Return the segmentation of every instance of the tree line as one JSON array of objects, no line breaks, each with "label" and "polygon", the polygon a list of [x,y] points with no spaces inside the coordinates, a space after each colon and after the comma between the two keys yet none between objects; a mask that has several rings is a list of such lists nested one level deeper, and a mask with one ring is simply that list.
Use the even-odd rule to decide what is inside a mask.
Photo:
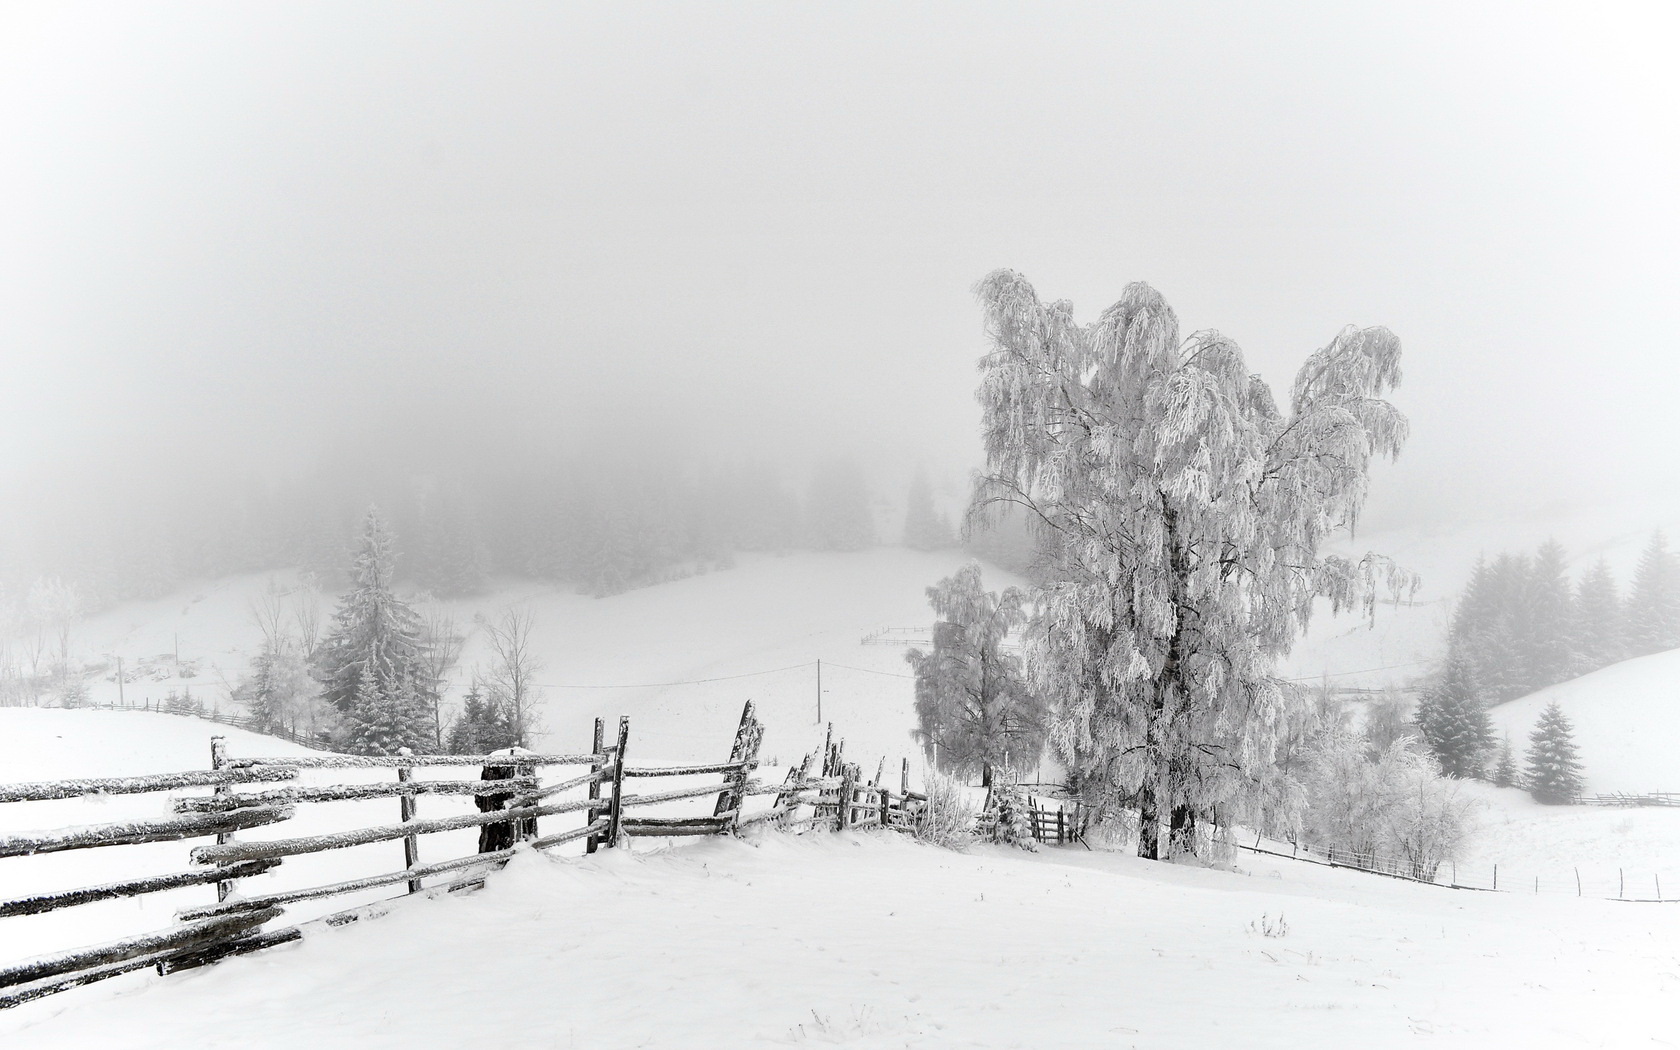
[{"label": "tree line", "polygon": [[1455,609],[1448,636],[1448,673],[1468,678],[1471,688],[1489,704],[1501,703],[1623,660],[1680,647],[1680,563],[1661,532],[1654,533],[1642,552],[1624,597],[1606,561],[1601,558],[1573,584],[1568,577],[1565,551],[1556,541],[1546,541],[1533,555],[1501,553],[1491,561],[1480,559]]}]

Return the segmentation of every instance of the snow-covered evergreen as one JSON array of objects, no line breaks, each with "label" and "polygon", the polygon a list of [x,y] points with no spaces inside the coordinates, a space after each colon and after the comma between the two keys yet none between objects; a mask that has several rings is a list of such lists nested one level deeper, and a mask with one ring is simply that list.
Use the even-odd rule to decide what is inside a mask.
[{"label": "snow-covered evergreen", "polygon": [[421,752],[435,746],[429,692],[432,686],[424,663],[419,616],[391,590],[396,558],[392,535],[376,510],[368,510],[354,552],[351,589],[340,601],[330,630],[316,654],[314,672],[322,686],[322,698],[345,717],[343,746],[359,753],[390,754],[405,746]]},{"label": "snow-covered evergreen", "polygon": [[908,493],[903,543],[912,549],[928,551],[945,549],[954,545],[955,537],[949,521],[935,510],[930,486],[925,470],[918,467],[912,479]]},{"label": "snow-covered evergreen", "polygon": [[1063,761],[1091,799],[1135,798],[1141,814],[1140,855],[1160,856],[1159,820],[1169,818],[1176,848],[1191,848],[1195,822],[1222,799],[1248,794],[1248,770],[1270,761],[1286,704],[1271,669],[1309,619],[1315,596],[1329,594],[1338,608],[1371,599],[1387,562],[1323,557],[1319,546],[1335,529],[1352,524],[1365,497],[1369,459],[1397,454],[1407,432],[1404,417],[1381,397],[1400,380],[1398,339],[1385,329],[1346,329],[1305,362],[1283,412],[1229,339],[1210,331],[1180,341],[1177,319],[1157,291],[1136,282],[1093,325],[1078,324],[1067,301],[1044,304],[1021,275],[1000,269],[978,285],[991,343],[980,391],[988,468],[976,491],[976,514],[1002,504],[1023,505],[1055,540],[1056,563],[1034,620],[1034,668],[1039,689],[1064,705],[1052,736]]},{"label": "snow-covered evergreen", "polygon": [[1426,692],[1419,705],[1416,718],[1423,739],[1443,775],[1459,778],[1478,778],[1482,776],[1493,741],[1492,727],[1469,662],[1459,653],[1450,655],[1438,682]]},{"label": "snow-covered evergreen", "polygon": [[1628,652],[1623,610],[1616,583],[1606,560],[1601,557],[1582,578],[1577,587],[1574,604],[1571,648],[1573,660],[1572,672],[1576,677],[1624,659]]},{"label": "snow-covered evergreen", "polygon": [[1627,604],[1625,624],[1631,656],[1640,656],[1680,647],[1680,559],[1669,549],[1665,536],[1659,531],[1652,536],[1637,563]]},{"label": "snow-covered evergreen", "polygon": [[1557,703],[1553,702],[1545,708],[1531,736],[1526,762],[1526,786],[1537,801],[1549,804],[1568,804],[1582,792],[1583,782],[1577,750],[1573,740],[1573,727]]}]

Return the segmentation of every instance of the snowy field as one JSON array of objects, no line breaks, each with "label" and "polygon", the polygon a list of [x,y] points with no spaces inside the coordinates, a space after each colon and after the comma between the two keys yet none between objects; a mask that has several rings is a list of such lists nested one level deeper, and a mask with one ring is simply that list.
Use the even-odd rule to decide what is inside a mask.
[{"label": "snowy field", "polygon": [[449,1048],[483,1045],[540,1048],[849,1046],[854,1047],[1290,1047],[1335,1045],[1358,1033],[1358,1046],[1617,1047],[1674,1045],[1673,1004],[1680,995],[1680,908],[1447,891],[1300,865],[1239,863],[1240,873],[1183,868],[1064,848],[1035,856],[989,848],[962,855],[870,833],[726,841],[562,859],[526,856],[471,896],[405,903],[386,917],[200,971],[57,996],[0,1015],[0,1042],[9,1048]]},{"label": "snowy field", "polygon": [[[1499,864],[1502,888],[1540,884],[1539,895],[1456,892],[1238,853],[1232,872],[1165,866],[1086,849],[956,854],[874,834],[636,847],[627,854],[524,858],[467,897],[404,901],[382,920],[315,934],[302,943],[165,979],[136,975],[0,1013],[0,1046],[461,1046],[483,1041],[486,1024],[509,1046],[1300,1046],[1359,1031],[1366,1045],[1680,1046],[1657,1004],[1680,991],[1680,908],[1575,898],[1577,868],[1588,896],[1648,895],[1655,878],[1680,898],[1680,810],[1538,807],[1522,792],[1466,785],[1479,802],[1477,833],[1458,862],[1468,873]],[[787,763],[821,742],[814,661],[823,659],[822,704],[855,762],[909,756],[919,781],[903,645],[863,644],[879,628],[926,626],[925,587],[963,563],[960,556],[883,551],[745,559],[740,567],[599,601],[525,584],[450,609],[462,623],[520,600],[534,609],[544,667],[543,748],[585,750],[591,719],[631,714],[633,764],[723,759],[744,698],[758,702],[768,764]],[[147,713],[0,709],[0,767],[9,781],[207,768],[211,734],[226,734],[233,756],[298,754],[299,746],[199,720]],[[1680,787],[1680,724],[1667,682],[1680,683],[1680,653],[1612,667],[1554,690],[1575,720],[1593,788],[1614,789],[1603,771],[1620,765],[1634,791]],[[247,607],[268,577],[248,577],[105,613],[79,628],[88,651],[142,653],[179,647],[202,665],[194,694],[236,677],[257,637]],[[210,902],[214,890],[203,887],[3,922],[0,962],[167,925],[175,909]],[[187,842],[0,860],[0,896],[186,868]],[[167,814],[161,797],[0,805],[0,832]],[[398,842],[296,859],[246,884],[248,893],[400,868]],[[276,837],[393,821],[395,800],[304,807],[297,819],[239,837]],[[423,861],[471,853],[472,831],[423,838]],[[386,896],[383,890],[288,909],[287,922]],[[468,811],[470,801],[426,796],[421,817]],[[1499,708],[1495,718],[1517,720],[1536,697]],[[1325,619],[1319,639],[1365,628]],[[1643,730],[1598,740],[1597,722]],[[1258,929],[1282,915],[1288,935],[1268,938]]]}]

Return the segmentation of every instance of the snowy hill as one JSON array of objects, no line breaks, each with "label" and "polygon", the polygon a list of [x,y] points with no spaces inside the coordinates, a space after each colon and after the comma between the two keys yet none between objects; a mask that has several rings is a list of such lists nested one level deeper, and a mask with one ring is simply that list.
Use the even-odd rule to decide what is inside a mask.
[{"label": "snowy hill", "polygon": [[[913,758],[911,687],[901,645],[866,645],[862,639],[884,627],[924,627],[932,620],[924,590],[968,560],[958,552],[920,553],[896,547],[856,552],[742,557],[737,567],[599,599],[528,581],[508,582],[482,597],[437,604],[469,634],[451,692],[458,697],[487,648],[474,617],[494,617],[510,605],[526,606],[535,617],[534,643],[543,693],[537,746],[571,747],[586,742],[593,717],[632,716],[638,755],[647,760],[715,758],[720,726],[732,726],[745,699],[755,699],[767,728],[766,758],[799,754],[821,745],[823,730],[817,719],[817,660],[822,660],[823,718],[848,736],[849,755]],[[144,678],[125,687],[127,702],[153,701],[188,687],[207,704],[225,701],[260,640],[250,607],[271,581],[292,582],[265,574],[219,580],[161,600],[123,605],[76,626],[75,646],[88,657],[126,655],[130,669],[142,658],[178,651],[196,678]],[[114,678],[91,681],[95,701],[109,704],[118,698]],[[1020,581],[989,569],[987,585],[1000,588]]]},{"label": "snowy hill", "polygon": [[1573,724],[1575,741],[1581,758],[1588,793],[1634,792],[1639,793],[1680,791],[1680,649],[1619,663],[1491,709],[1496,732],[1508,736],[1519,766],[1538,716],[1548,703],[1556,701]]}]

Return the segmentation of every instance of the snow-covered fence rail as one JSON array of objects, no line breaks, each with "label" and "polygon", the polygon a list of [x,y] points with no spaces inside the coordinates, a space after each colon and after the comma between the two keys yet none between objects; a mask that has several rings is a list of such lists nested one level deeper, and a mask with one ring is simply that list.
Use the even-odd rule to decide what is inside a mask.
[{"label": "snow-covered fence rail", "polygon": [[[41,892],[0,902],[0,919],[34,915],[101,901],[215,885],[216,901],[177,910],[173,927],[0,967],[0,1008],[153,965],[161,974],[296,940],[314,923],[333,925],[381,913],[366,892],[405,885],[406,893],[451,891],[474,886],[523,849],[547,849],[581,841],[588,853],[630,838],[727,834],[752,823],[842,830],[876,827],[913,832],[929,804],[926,796],[910,789],[908,761],[903,763],[897,789],[887,783],[885,758],[868,781],[859,765],[848,763],[830,731],[819,771],[813,774],[814,752],[776,784],[753,778],[765,729],[747,701],[727,761],[669,766],[628,766],[629,719],[620,718],[616,743],[606,742],[603,721],[596,719],[592,750],[575,754],[536,754],[516,748],[484,755],[230,757],[220,737],[212,738],[212,769],[139,777],[0,785],[0,802],[70,804],[83,797],[160,795],[174,816],[0,836],[0,857],[190,839],[210,839],[187,850],[197,868]],[[266,877],[285,875],[290,859],[396,841],[403,843],[404,866],[349,878],[288,887]],[[368,822],[365,808],[351,825],[330,823],[315,834],[236,839],[236,833],[292,820],[301,807],[390,801],[398,801],[394,822]],[[478,829],[478,852],[421,863],[418,843],[423,837]],[[298,904],[363,893],[357,907],[278,928],[264,926]],[[470,799],[478,812],[421,817],[416,810],[422,799]],[[417,779],[416,771],[478,767],[480,779]],[[543,833],[539,821],[576,813],[580,823]],[[711,798],[709,812],[673,812],[665,806]],[[774,795],[770,808],[748,815],[750,798]],[[237,892],[243,881],[265,877],[258,892]],[[645,782],[660,779],[675,781],[669,789]],[[550,770],[586,766],[580,775]]]},{"label": "snow-covered fence rail", "polygon": [[1612,807],[1675,806],[1680,806],[1680,793],[1669,792],[1631,793],[1620,792],[1577,797],[1574,803],[1582,805]]}]

